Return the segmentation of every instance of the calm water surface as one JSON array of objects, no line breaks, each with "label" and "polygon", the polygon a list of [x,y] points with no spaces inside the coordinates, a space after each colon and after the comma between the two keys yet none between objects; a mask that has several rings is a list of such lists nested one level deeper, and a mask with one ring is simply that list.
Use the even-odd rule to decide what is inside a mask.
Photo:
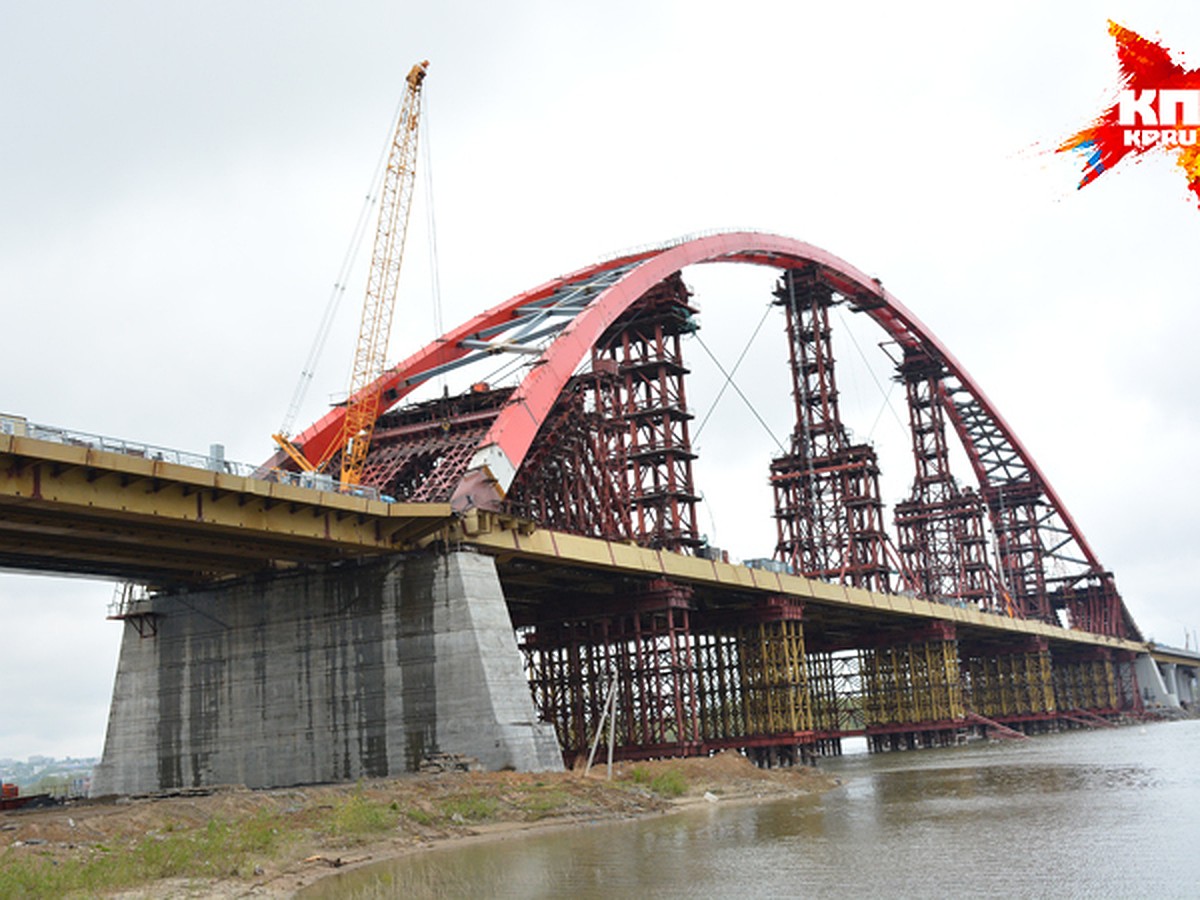
[{"label": "calm water surface", "polygon": [[428,853],[328,879],[303,897],[509,897],[513,898],[878,897],[1200,897],[1200,720],[1117,729],[1043,736],[1024,741],[892,754],[848,756],[821,766],[843,778],[844,786],[818,797],[747,806],[717,804],[655,820],[605,824],[501,842]]}]

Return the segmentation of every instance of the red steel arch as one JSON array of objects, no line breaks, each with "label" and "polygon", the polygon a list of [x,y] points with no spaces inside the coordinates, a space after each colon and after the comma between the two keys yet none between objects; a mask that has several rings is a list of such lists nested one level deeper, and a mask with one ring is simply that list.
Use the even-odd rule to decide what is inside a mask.
[{"label": "red steel arch", "polygon": [[[1047,555],[1074,565],[1082,578],[1115,587],[1079,528],[1031,455],[973,378],[929,329],[875,279],[831,253],[804,242],[773,234],[739,231],[696,237],[606,260],[549,281],[472,318],[395,366],[369,389],[381,392],[381,415],[435,373],[479,357],[514,349],[536,359],[481,441],[451,501],[457,509],[497,507],[509,489],[557,398],[606,329],[643,294],[689,265],[717,262],[737,262],[785,270],[814,269],[854,308],[869,315],[902,348],[920,350],[945,368],[952,394],[943,397],[949,417],[969,457],[982,492],[1001,492],[1016,484],[1026,499],[1033,495],[1047,509],[1043,524],[1056,542]],[[339,433],[345,407],[337,407],[296,438],[295,443],[310,460],[318,459]],[[529,336],[552,339],[543,347],[499,338],[523,322],[546,322],[553,316],[558,323]],[[1110,631],[1135,637],[1138,630],[1119,599],[1120,611]]]}]

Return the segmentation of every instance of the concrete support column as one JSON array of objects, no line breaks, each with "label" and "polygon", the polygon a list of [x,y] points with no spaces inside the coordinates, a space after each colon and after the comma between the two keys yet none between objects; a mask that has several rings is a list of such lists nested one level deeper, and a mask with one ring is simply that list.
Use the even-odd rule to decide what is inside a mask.
[{"label": "concrete support column", "polygon": [[414,769],[429,752],[453,752],[475,757],[488,769],[559,770],[563,763],[551,726],[538,722],[493,560],[473,552],[460,551],[350,564],[252,578],[209,588],[155,596],[149,603],[157,630],[125,628],[103,759],[95,774],[96,793],[128,793],[227,783],[261,787],[384,776]]},{"label": "concrete support column", "polygon": [[1173,663],[1161,663],[1160,669],[1168,695],[1175,701],[1170,705],[1179,706],[1178,666]]},{"label": "concrete support column", "polygon": [[1137,682],[1142,694],[1143,703],[1147,709],[1162,708],[1179,708],[1178,697],[1170,690],[1156,661],[1148,654],[1139,654],[1135,664]]},{"label": "concrete support column", "polygon": [[1186,704],[1189,708],[1195,705],[1198,698],[1197,693],[1197,669],[1190,667],[1179,667],[1177,671],[1177,683],[1178,691],[1177,695],[1181,705]]}]

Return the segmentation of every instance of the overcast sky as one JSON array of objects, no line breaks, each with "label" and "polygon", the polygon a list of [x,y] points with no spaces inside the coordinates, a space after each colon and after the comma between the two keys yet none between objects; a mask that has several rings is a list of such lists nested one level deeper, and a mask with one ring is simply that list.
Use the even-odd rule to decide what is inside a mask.
[{"label": "overcast sky", "polygon": [[[443,319],[447,327],[547,278],[624,249],[716,227],[754,227],[809,241],[877,277],[942,339],[998,406],[1067,504],[1148,636],[1179,645],[1197,627],[1198,375],[1197,253],[1200,213],[1170,159],[1157,153],[1078,192],[1079,161],[1048,153],[1113,100],[1118,69],[1105,17],[1162,40],[1192,66],[1200,65],[1200,7],[1193,2],[1151,2],[966,4],[707,2],[175,3],[104,3],[5,4],[0,13],[0,410],[47,424],[195,451],[222,442],[229,458],[257,462],[268,456],[333,285],[412,62],[432,60],[426,90],[433,201],[421,173],[391,354],[396,360],[434,336],[429,215],[433,210]],[[0,574],[2,626],[0,756],[100,755],[121,626],[104,620],[111,584]],[[773,539],[765,465],[777,448],[731,391],[699,436],[702,531],[740,557],[770,555]],[[889,505],[902,497],[910,477],[900,389],[891,391],[878,333],[861,330],[837,351],[849,425],[881,446]],[[728,368],[766,311],[771,273],[715,269],[685,272],[703,312],[701,337]],[[789,404],[780,322],[770,318],[736,380],[779,440],[786,440]],[[306,426],[347,383],[369,247],[362,252],[298,426]],[[693,410],[705,415],[720,383],[700,346],[691,346]]]}]

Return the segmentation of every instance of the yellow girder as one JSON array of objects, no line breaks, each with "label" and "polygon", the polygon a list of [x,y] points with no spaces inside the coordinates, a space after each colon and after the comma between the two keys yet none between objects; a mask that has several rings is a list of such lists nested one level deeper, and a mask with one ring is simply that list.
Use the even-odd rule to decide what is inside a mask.
[{"label": "yellow girder", "polygon": [[411,548],[415,540],[446,525],[452,515],[448,504],[391,503],[174,464],[144,457],[0,434],[0,565],[9,568],[71,572],[153,582],[189,581],[241,574],[270,568],[389,553]]}]

